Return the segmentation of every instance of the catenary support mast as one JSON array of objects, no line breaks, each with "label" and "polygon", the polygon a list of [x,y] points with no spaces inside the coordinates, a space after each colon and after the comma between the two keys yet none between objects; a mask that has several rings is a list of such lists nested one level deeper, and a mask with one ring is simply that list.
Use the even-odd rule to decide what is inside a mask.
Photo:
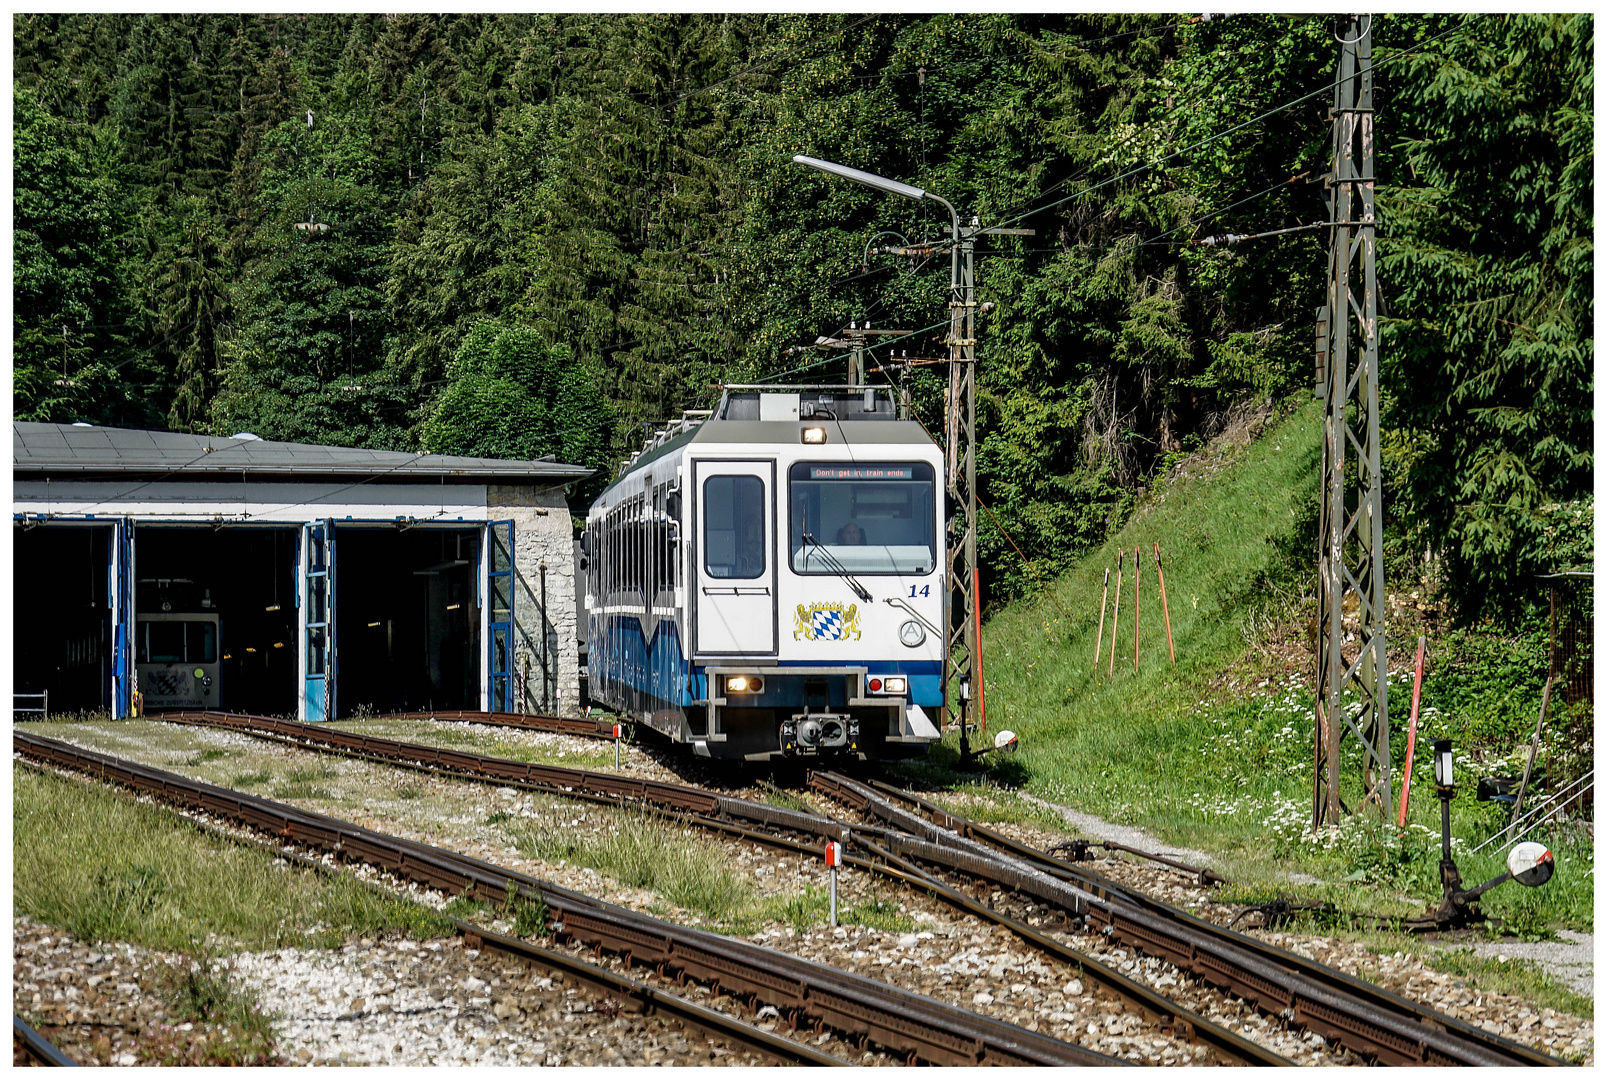
[{"label": "catenary support mast", "polygon": [[1348,731],[1361,745],[1361,805],[1373,804],[1386,819],[1392,799],[1387,697],[1379,415],[1378,292],[1375,271],[1375,167],[1370,15],[1336,15],[1335,36],[1341,47],[1332,113],[1332,172],[1325,178],[1331,235],[1326,305],[1318,310],[1316,392],[1324,401],[1321,503],[1318,548],[1318,657],[1315,707],[1313,829],[1335,825],[1348,810],[1341,798],[1343,775],[1342,741]]},{"label": "catenary support mast", "polygon": [[976,356],[974,251],[978,225],[974,217],[969,228],[956,226],[951,268],[950,323],[947,343],[950,357],[946,423],[947,487],[951,508],[959,509],[964,519],[951,518],[947,557],[950,620],[948,629],[947,674],[961,689],[957,710],[963,758],[970,756],[969,734],[976,723],[974,703],[982,691],[972,683],[978,649],[975,589],[977,581],[976,530],[977,515],[975,429]]}]

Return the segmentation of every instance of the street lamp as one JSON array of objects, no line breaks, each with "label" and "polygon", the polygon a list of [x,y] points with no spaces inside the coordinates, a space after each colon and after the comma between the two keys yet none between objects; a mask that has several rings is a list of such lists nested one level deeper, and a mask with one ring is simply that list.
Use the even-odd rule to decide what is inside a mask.
[{"label": "street lamp", "polygon": [[[950,664],[957,646],[964,649],[965,665],[953,664],[961,686],[960,735],[962,761],[973,759],[969,739],[970,700],[967,691],[973,671],[980,677],[980,633],[976,605],[978,575],[976,554],[975,397],[975,303],[974,240],[982,231],[975,220],[963,234],[956,209],[948,201],[924,189],[833,162],[799,154],[792,162],[878,190],[919,201],[930,198],[944,206],[951,215],[951,275],[949,347],[950,355],[950,381],[945,421],[948,444],[947,490],[952,504],[964,509],[965,530],[961,538],[948,544],[947,563],[950,619],[959,621],[959,633],[951,620],[946,652]],[[978,714],[985,724],[983,698],[978,692]]]},{"label": "street lamp", "polygon": [[794,163],[808,167],[879,190],[919,201],[930,197],[948,209],[951,215],[953,239],[958,243],[959,225],[957,213],[952,205],[940,197],[924,189],[840,164],[800,154],[793,157]]}]

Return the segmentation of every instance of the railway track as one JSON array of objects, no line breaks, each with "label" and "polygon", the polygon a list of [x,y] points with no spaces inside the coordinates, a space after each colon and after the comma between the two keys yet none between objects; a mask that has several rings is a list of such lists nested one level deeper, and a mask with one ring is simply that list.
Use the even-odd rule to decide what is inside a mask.
[{"label": "railway track", "polygon": [[[1443,1014],[1320,963],[1209,922],[1121,886],[1084,867],[1058,860],[947,810],[911,792],[874,781],[863,783],[835,773],[816,773],[810,780],[813,787],[868,814],[927,838],[932,847],[968,854],[979,848],[994,850],[1016,875],[1032,869],[1088,896],[1087,920],[1116,942],[1161,958],[1270,1012],[1384,1063],[1398,1065],[1565,1065],[1559,1059]],[[1007,874],[995,874],[990,880],[1008,885]],[[970,863],[986,867],[984,857]],[[897,801],[913,809],[900,810]],[[949,866],[960,860],[951,854]]]},{"label": "railway track", "polygon": [[73,1061],[30,1025],[20,1015],[14,1014],[13,1028],[14,1034],[14,1045],[20,1045],[28,1057],[42,1065],[54,1067],[77,1067],[77,1063]]},{"label": "railway track", "polygon": [[[620,955],[626,963],[647,964],[659,974],[695,979],[723,991],[776,1007],[792,1026],[828,1027],[864,1046],[874,1043],[904,1057],[907,1062],[952,1065],[1055,1065],[1126,1064],[1119,1060],[930,998],[733,938],[676,925],[603,902],[510,869],[262,798],[226,789],[14,729],[14,751],[25,758],[88,775],[309,848],[334,854],[338,859],[360,861],[436,889],[511,908],[523,903],[544,903],[555,936]],[[470,930],[484,941],[486,931]]]},{"label": "railway track", "polygon": [[[612,741],[613,717],[606,720],[577,717],[568,717],[461,710],[412,712],[374,715],[372,720],[421,720],[452,721],[568,735],[584,738]],[[157,710],[147,714],[148,718],[158,720],[175,720],[187,715],[252,715],[248,714],[216,714],[191,710]],[[253,717],[266,720],[272,717]]]},{"label": "railway track", "polygon": [[1035,948],[1072,966],[1142,1011],[1160,1026],[1212,1047],[1223,1059],[1258,1064],[1290,1064],[1286,1059],[1183,1008],[1146,986],[942,881],[925,867],[989,883],[1085,920],[1115,942],[1159,958],[1270,1013],[1375,1060],[1389,1064],[1560,1065],[1560,1060],[1436,1012],[1353,976],[1170,907],[1074,863],[1063,862],[959,816],[913,793],[875,781],[862,782],[834,773],[813,773],[811,786],[884,826],[851,825],[822,816],[719,795],[698,788],[561,767],[517,762],[267,718],[192,712],[164,717],[177,722],[235,729],[313,749],[326,747],[354,756],[609,803],[631,802],[680,813],[694,824],[753,841],[813,854],[819,847],[775,834],[777,830],[843,842],[861,853],[847,856],[852,865],[904,882],[1015,933]]}]

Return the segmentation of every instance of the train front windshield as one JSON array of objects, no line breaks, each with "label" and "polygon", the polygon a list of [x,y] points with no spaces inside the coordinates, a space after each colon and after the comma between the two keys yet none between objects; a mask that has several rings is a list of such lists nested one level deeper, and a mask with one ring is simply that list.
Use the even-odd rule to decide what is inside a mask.
[{"label": "train front windshield", "polygon": [[799,462],[790,468],[791,565],[798,574],[832,574],[840,567],[854,574],[927,574],[936,567],[934,470],[928,463],[841,463]]}]

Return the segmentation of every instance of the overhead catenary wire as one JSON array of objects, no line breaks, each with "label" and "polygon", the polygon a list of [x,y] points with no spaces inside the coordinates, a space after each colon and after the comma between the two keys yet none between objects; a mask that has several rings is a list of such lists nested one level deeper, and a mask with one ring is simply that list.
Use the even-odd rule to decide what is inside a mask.
[{"label": "overhead catenary wire", "polygon": [[[1332,92],[1339,82],[1335,81],[1294,99],[1259,113],[1249,119],[1150,161],[1110,176],[1069,195],[996,222],[993,227],[1003,227],[1011,225],[1153,168],[1243,130],[1263,120],[1317,97]],[[1371,64],[1374,70],[1417,51],[1439,40],[1472,28],[1476,23],[1470,20]]]}]

